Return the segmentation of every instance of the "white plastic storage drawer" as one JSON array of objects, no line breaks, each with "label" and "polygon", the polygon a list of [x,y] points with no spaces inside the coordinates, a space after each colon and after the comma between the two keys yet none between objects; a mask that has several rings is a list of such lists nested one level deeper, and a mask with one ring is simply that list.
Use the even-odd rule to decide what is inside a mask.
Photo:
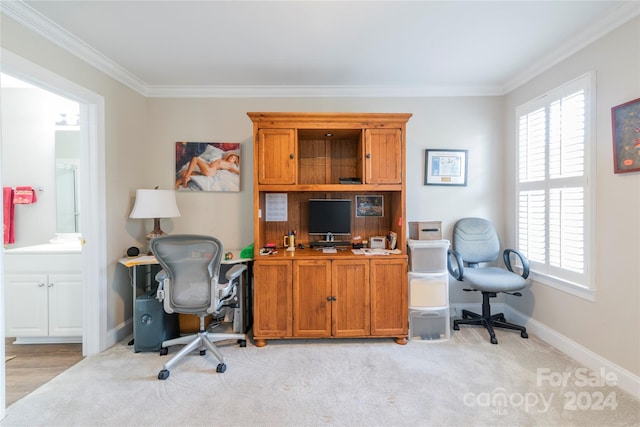
[{"label": "white plastic storage drawer", "polygon": [[409,271],[421,273],[430,273],[447,271],[447,251],[449,247],[449,240],[414,240],[410,239],[407,244],[409,257]]},{"label": "white plastic storage drawer", "polygon": [[409,340],[416,342],[435,342],[450,339],[450,327],[449,308],[434,310],[410,310],[410,333]]},{"label": "white plastic storage drawer", "polygon": [[409,290],[409,308],[424,308],[446,307],[449,305],[448,296],[448,273],[414,273],[412,272],[408,274]]}]

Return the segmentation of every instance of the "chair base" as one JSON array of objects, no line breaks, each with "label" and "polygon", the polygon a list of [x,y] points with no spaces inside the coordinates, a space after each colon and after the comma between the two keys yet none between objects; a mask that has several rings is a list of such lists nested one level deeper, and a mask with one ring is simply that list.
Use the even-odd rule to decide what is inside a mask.
[{"label": "chair base", "polygon": [[169,360],[164,364],[163,368],[158,375],[158,379],[163,380],[167,379],[170,373],[170,369],[185,356],[196,349],[200,349],[200,355],[205,356],[207,349],[215,356],[219,363],[216,368],[216,372],[221,373],[226,371],[225,359],[213,342],[236,339],[241,347],[246,347],[246,335],[241,333],[213,333],[205,331],[201,331],[196,334],[181,337],[165,341],[162,344],[160,355],[166,355],[168,352],[168,347],[175,345],[183,345],[185,346]]},{"label": "chair base", "polygon": [[459,325],[479,325],[484,327],[488,332],[490,336],[490,341],[493,345],[498,343],[495,335],[494,328],[495,327],[520,331],[521,337],[524,338],[529,338],[525,327],[507,322],[503,313],[491,315],[490,298],[497,296],[495,292],[482,292],[483,296],[482,315],[466,310],[462,310],[462,319],[457,319],[453,321],[453,330],[459,330]]}]

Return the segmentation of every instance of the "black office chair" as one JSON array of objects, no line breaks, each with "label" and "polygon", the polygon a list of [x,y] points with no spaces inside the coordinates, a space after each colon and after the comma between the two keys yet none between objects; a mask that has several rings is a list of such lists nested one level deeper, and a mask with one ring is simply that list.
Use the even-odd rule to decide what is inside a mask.
[{"label": "black office chair", "polygon": [[[455,279],[469,285],[471,289],[463,289],[467,291],[479,291],[483,294],[482,315],[462,309],[462,319],[456,319],[453,323],[453,330],[459,330],[459,325],[463,324],[484,326],[488,330],[491,344],[498,344],[493,327],[516,330],[520,331],[522,338],[529,338],[525,327],[507,322],[502,313],[491,315],[490,299],[497,296],[500,292],[516,296],[522,296],[518,291],[526,287],[526,279],[529,274],[529,264],[527,258],[519,252],[513,249],[504,249],[503,258],[506,268],[481,266],[481,263],[488,263],[496,260],[500,252],[500,243],[494,227],[489,221],[479,218],[465,218],[458,221],[454,227],[452,242],[452,248],[448,252],[447,264],[449,272]],[[522,265],[522,273],[518,274],[512,270],[511,255],[518,256]]]},{"label": "black office chair", "polygon": [[196,314],[200,319],[199,333],[163,341],[160,355],[167,355],[169,346],[181,344],[185,346],[166,363],[157,378],[163,380],[169,377],[170,368],[186,355],[196,349],[200,349],[200,355],[205,356],[207,348],[218,359],[217,372],[225,372],[226,366],[223,356],[213,342],[236,339],[242,348],[246,346],[246,335],[241,333],[216,333],[206,331],[205,317],[211,314],[218,318],[222,318],[227,308],[234,308],[238,306],[237,289],[237,279],[247,267],[243,264],[236,265],[226,273],[227,283],[219,285],[218,277],[223,248],[221,241],[214,237],[195,235],[167,235],[153,238],[149,246],[163,269],[156,277],[159,283],[158,298],[164,302],[164,310],[168,313]]}]

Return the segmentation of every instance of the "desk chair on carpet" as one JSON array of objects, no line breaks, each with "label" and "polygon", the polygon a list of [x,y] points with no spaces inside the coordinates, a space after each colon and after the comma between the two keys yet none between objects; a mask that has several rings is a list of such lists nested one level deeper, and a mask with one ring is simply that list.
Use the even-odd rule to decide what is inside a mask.
[{"label": "desk chair on carpet", "polygon": [[163,380],[168,378],[171,367],[186,355],[196,349],[200,349],[200,355],[205,356],[207,348],[219,361],[216,372],[225,372],[226,366],[223,356],[213,342],[236,339],[242,348],[246,345],[246,335],[239,333],[215,333],[206,331],[205,317],[210,314],[217,318],[223,318],[226,308],[234,308],[238,306],[237,295],[238,278],[247,267],[243,264],[236,265],[225,274],[229,283],[219,284],[218,277],[223,249],[221,241],[212,236],[186,235],[167,235],[154,238],[150,244],[153,253],[163,269],[156,277],[159,283],[158,298],[163,301],[164,309],[167,313],[181,313],[198,315],[200,322],[199,332],[194,335],[184,336],[163,342],[160,354],[165,356],[168,352],[168,347],[179,344],[185,346],[166,363],[157,378]]},{"label": "desk chair on carpet", "polygon": [[[452,242],[452,248],[448,252],[447,263],[450,274],[457,280],[469,285],[471,289],[463,289],[467,291],[480,291],[483,297],[482,314],[478,314],[462,309],[462,319],[456,319],[453,323],[453,330],[459,330],[459,325],[463,324],[484,326],[488,330],[491,344],[498,344],[493,327],[516,330],[520,331],[522,338],[529,338],[525,327],[507,322],[503,313],[491,314],[490,299],[497,296],[500,292],[516,296],[522,296],[518,291],[526,287],[526,279],[529,274],[529,264],[527,258],[519,252],[513,249],[504,249],[503,258],[506,268],[496,267],[488,267],[480,264],[496,261],[500,251],[500,243],[494,227],[489,221],[479,218],[465,218],[458,221],[454,227]],[[513,271],[511,263],[511,255],[518,256],[522,265],[522,273],[518,274]]]}]

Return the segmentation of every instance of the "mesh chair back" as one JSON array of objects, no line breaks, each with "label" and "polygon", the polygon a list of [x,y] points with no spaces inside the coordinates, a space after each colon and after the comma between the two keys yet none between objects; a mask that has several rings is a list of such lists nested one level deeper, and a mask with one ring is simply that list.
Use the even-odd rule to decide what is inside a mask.
[{"label": "mesh chair back", "polygon": [[215,237],[195,235],[169,235],[154,238],[151,242],[151,249],[156,258],[169,277],[169,284],[165,288],[165,304],[169,304],[175,312],[199,314],[204,313],[212,306],[213,291],[218,281],[218,275],[223,249],[222,242]]},{"label": "mesh chair back", "polygon": [[452,241],[454,250],[459,253],[464,261],[470,264],[475,264],[485,262],[492,262],[496,260],[500,252],[500,244],[498,236],[494,227],[489,221],[479,218],[465,218],[458,221],[454,226],[453,237]]}]

